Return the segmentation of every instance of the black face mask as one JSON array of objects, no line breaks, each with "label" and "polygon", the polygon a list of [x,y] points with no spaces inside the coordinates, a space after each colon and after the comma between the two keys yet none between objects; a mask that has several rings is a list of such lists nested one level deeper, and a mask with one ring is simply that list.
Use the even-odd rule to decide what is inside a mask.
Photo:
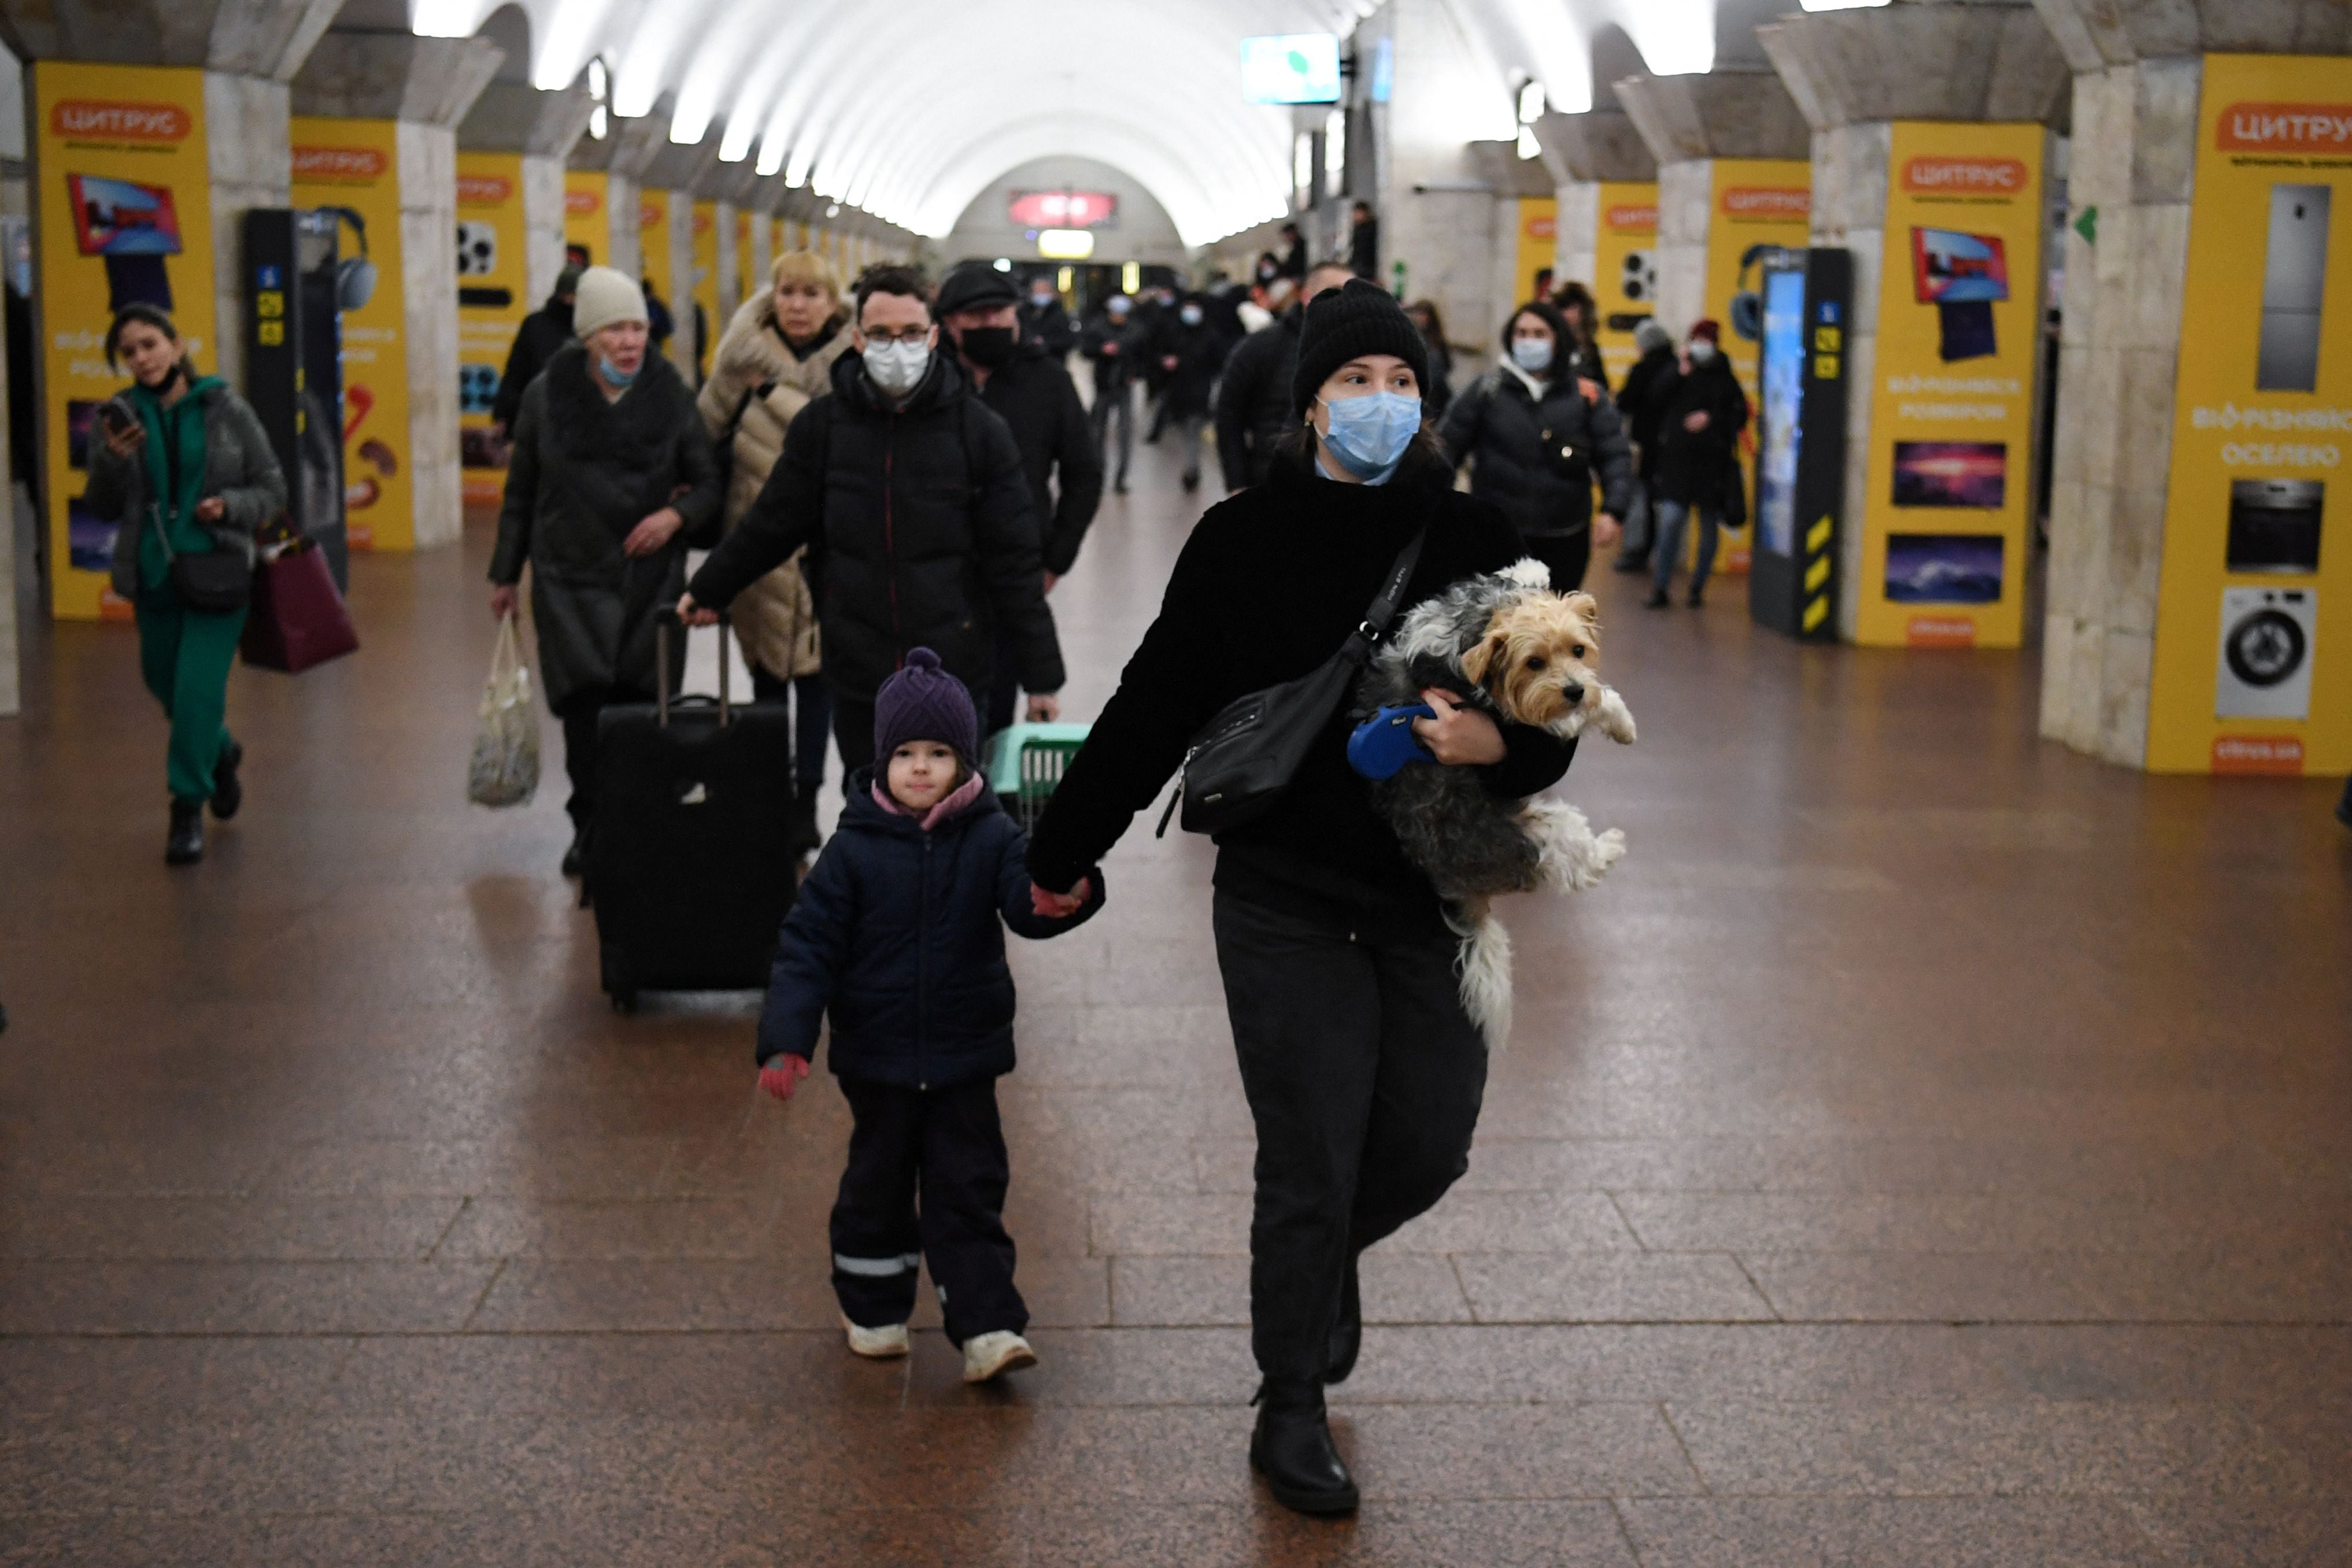
[{"label": "black face mask", "polygon": [[1013,357],[1016,345],[1013,329],[1009,327],[972,327],[963,329],[960,335],[959,344],[961,354],[976,366],[992,370],[1003,367]]}]

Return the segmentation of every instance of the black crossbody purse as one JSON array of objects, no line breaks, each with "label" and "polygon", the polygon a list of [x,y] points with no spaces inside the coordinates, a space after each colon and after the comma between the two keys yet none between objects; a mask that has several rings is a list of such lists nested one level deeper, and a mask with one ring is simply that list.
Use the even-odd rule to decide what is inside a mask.
[{"label": "black crossbody purse", "polygon": [[1178,787],[1160,822],[1157,836],[1163,836],[1180,804],[1184,831],[1214,835],[1248,823],[1270,810],[1288,788],[1309,748],[1352,691],[1373,650],[1392,622],[1423,550],[1426,531],[1417,533],[1398,556],[1363,620],[1338,652],[1307,675],[1249,693],[1227,705],[1196,733],[1181,770]]},{"label": "black crossbody purse", "polygon": [[173,550],[158,508],[150,504],[150,518],[167,558],[169,585],[182,607],[200,613],[223,614],[247,607],[251,598],[254,570],[240,551],[214,551],[185,554]]}]

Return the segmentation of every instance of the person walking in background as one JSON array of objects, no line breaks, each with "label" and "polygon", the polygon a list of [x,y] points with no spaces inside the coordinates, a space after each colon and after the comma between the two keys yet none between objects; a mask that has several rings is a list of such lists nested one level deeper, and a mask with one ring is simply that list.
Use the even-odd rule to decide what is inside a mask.
[{"label": "person walking in background", "polygon": [[1111,424],[1118,428],[1114,489],[1117,494],[1127,494],[1134,431],[1133,389],[1148,349],[1148,338],[1134,318],[1132,299],[1123,294],[1113,295],[1081,331],[1080,351],[1092,366],[1094,395],[1090,416],[1096,449],[1103,450]]},{"label": "person walking in background", "polygon": [[1291,279],[1295,282],[1303,282],[1308,270],[1307,250],[1301,229],[1296,222],[1286,222],[1280,228],[1282,246],[1276,267],[1276,276]]},{"label": "person walking in background", "polygon": [[[1272,809],[1218,836],[1213,923],[1236,1056],[1257,1139],[1250,1272],[1251,1347],[1263,1377],[1250,1457],[1286,1507],[1320,1515],[1355,1509],[1359,1492],[1330,1440],[1324,1389],[1350,1376],[1361,1344],[1360,1254],[1436,1203],[1465,1169],[1487,1074],[1487,1047],[1462,1005],[1455,964],[1459,942],[1426,876],[1410,865],[1345,756],[1351,721],[1342,710],[1323,725]],[[1294,375],[1287,441],[1268,480],[1210,509],[1183,546],[1157,616],[1036,826],[1028,862],[1045,911],[1075,911],[1092,869],[1179,769],[1198,730],[1235,699],[1314,672],[1348,639],[1398,563],[1407,566],[1406,607],[1519,558],[1518,533],[1495,507],[1453,490],[1449,466],[1423,434],[1418,395],[1427,348],[1400,306],[1374,284],[1352,281],[1309,305]],[[1575,743],[1443,702],[1414,728],[1438,765],[1472,768],[1493,796],[1512,800],[1546,789],[1566,772]]]},{"label": "person walking in background", "polygon": [[1202,300],[1194,296],[1184,298],[1171,317],[1164,319],[1151,348],[1163,380],[1162,409],[1178,426],[1183,466],[1181,482],[1188,494],[1198,489],[1201,479],[1202,433],[1210,417],[1212,389],[1224,357],[1225,342],[1208,318]]},{"label": "person walking in background", "polygon": [[1629,511],[1625,514],[1625,540],[1613,566],[1618,573],[1634,573],[1648,570],[1654,526],[1654,499],[1658,454],[1658,428],[1664,396],[1681,375],[1680,366],[1671,334],[1653,318],[1644,318],[1635,331],[1635,342],[1641,356],[1630,370],[1615,402],[1634,450],[1635,474]]},{"label": "person walking in background", "polygon": [[1019,307],[1019,324],[1024,336],[1056,360],[1066,357],[1076,344],[1076,332],[1049,275],[1040,272],[1030,279],[1027,300]]},{"label": "person walking in background", "polygon": [[[834,696],[835,741],[847,773],[874,763],[876,694],[915,646],[930,647],[968,688],[985,692],[999,678],[1023,686],[1032,721],[1056,719],[1064,663],[1045,595],[1039,526],[1018,447],[1003,420],[968,391],[954,355],[940,353],[925,279],[911,267],[871,267],[856,280],[851,353],[835,361],[830,392],[806,407],[788,429],[783,452],[749,510],[696,573],[678,611],[691,624],[709,624],[748,585],[807,546],[814,555],[825,673]],[[1017,660],[1001,671],[995,665],[998,626],[1009,632]]]},{"label": "person walking in background", "polygon": [[[971,261],[951,268],[939,289],[933,307],[975,396],[1005,422],[1013,435],[1040,525],[1045,592],[1070,571],[1101,499],[1103,475],[1099,444],[1062,357],[1026,339],[1010,279],[985,262]],[[1019,662],[1008,628],[999,626],[994,666],[1006,674],[990,686],[985,717],[991,734],[1012,725],[1018,690],[1009,673]]]},{"label": "person walking in background", "polygon": [[546,302],[524,319],[510,347],[493,406],[493,419],[501,440],[509,439],[523,393],[558,351],[574,336],[574,301],[581,268],[568,266],[561,271]]},{"label": "person walking in background", "polygon": [[[1498,506],[1519,531],[1529,553],[1548,565],[1553,589],[1565,592],[1580,587],[1592,549],[1614,547],[1633,481],[1630,450],[1615,408],[1605,397],[1595,400],[1561,353],[1570,342],[1569,325],[1545,302],[1530,301],[1515,311],[1502,332],[1503,359],[1497,368],[1466,389],[1440,426],[1439,439],[1455,463],[1472,462],[1471,493]],[[1599,517],[1591,513],[1594,479],[1603,489]]]},{"label": "person walking in background", "polygon": [[[142,679],[169,719],[167,864],[183,865],[201,860],[205,847],[204,808],[226,822],[240,809],[242,750],[226,724],[226,685],[247,612],[245,592],[220,592],[250,582],[258,530],[287,509],[288,486],[264,428],[250,405],[218,377],[200,374],[168,314],[150,304],[132,304],[117,313],[103,342],[106,363],[130,371],[132,385],[99,407],[89,452],[89,481],[81,505],[117,523],[110,584],[133,607]],[[202,557],[208,571],[185,565]]]},{"label": "person walking in background", "polygon": [[1278,312],[1274,324],[1245,338],[1228,359],[1216,391],[1214,413],[1217,455],[1228,493],[1265,481],[1276,448],[1294,425],[1290,414],[1291,379],[1297,365],[1301,322],[1307,304],[1322,292],[1343,283],[1351,275],[1343,264],[1324,261],[1306,273],[1297,302]]},{"label": "person walking in background", "polygon": [[675,321],[667,306],[648,277],[641,279],[639,286],[646,301],[649,335],[653,352],[657,356],[666,356],[666,345],[674,334]]},{"label": "person walking in background", "polygon": [[1348,255],[1349,267],[1354,276],[1379,283],[1381,263],[1378,220],[1370,203],[1360,200],[1352,205]]},{"label": "person walking in background", "polygon": [[1423,405],[1431,420],[1441,420],[1454,398],[1450,380],[1454,362],[1450,345],[1446,342],[1441,314],[1433,300],[1423,299],[1407,306],[1407,312],[1428,346],[1430,379],[1423,395]]},{"label": "person walking in background", "polygon": [[[721,484],[707,430],[679,372],[651,352],[647,300],[636,284],[613,268],[593,267],[580,277],[574,309],[578,342],[562,348],[525,392],[519,409],[489,579],[491,609],[500,617],[514,613],[523,568],[530,566],[532,615],[546,700],[562,723],[574,837],[562,862],[565,876],[581,874],[594,818],[598,718],[607,705],[656,700],[656,611],[674,601],[683,582],[687,549],[711,545],[721,525]],[[683,638],[672,649],[672,677],[683,673]]]},{"label": "person walking in background", "polygon": [[1577,377],[1593,384],[1600,390],[1587,394],[1596,398],[1608,393],[1608,374],[1597,343],[1598,307],[1589,289],[1572,279],[1553,289],[1549,301],[1567,326],[1568,335],[1560,350],[1566,368]]},{"label": "person walking in background", "polygon": [[829,1065],[854,1115],[847,1158],[830,1220],[833,1280],[850,1351],[873,1359],[906,1356],[919,1260],[940,1293],[946,1338],[963,1352],[963,1380],[976,1384],[1034,1363],[1025,1305],[1013,1281],[1015,1249],[1002,1219],[1010,1174],[994,1082],[1014,1068],[1015,994],[1003,929],[1038,940],[1076,929],[1102,907],[1100,870],[1091,870],[1066,914],[1036,912],[1022,831],[1002,810],[979,768],[973,698],[927,647],[916,647],[876,696],[877,764],[856,774],[838,829],[801,887],[782,927],[756,1044],[761,1089],[786,1101],[809,1072],[824,1020],[830,1016]]},{"label": "person walking in background", "polygon": [[[787,429],[803,408],[828,390],[833,364],[848,350],[847,313],[832,265],[815,253],[803,250],[780,254],[772,265],[772,287],[740,306],[719,343],[711,375],[698,398],[698,408],[730,471],[721,523],[731,530],[748,510],[781,456]],[[814,597],[804,574],[805,550],[747,587],[734,601],[731,624],[751,670],[754,700],[793,704],[794,795],[793,837],[797,854],[817,847],[816,808],[831,733],[831,695],[822,674],[822,650]]]},{"label": "person walking in background", "polygon": [[1645,607],[1666,608],[1672,579],[1683,545],[1685,522],[1695,513],[1698,520],[1696,558],[1686,601],[1691,608],[1700,607],[1718,542],[1724,500],[1731,486],[1743,483],[1737,440],[1748,417],[1748,401],[1719,346],[1719,325],[1712,320],[1700,320],[1689,331],[1681,374],[1664,396],[1659,410],[1659,454],[1653,506],[1654,522],[1654,587]]}]

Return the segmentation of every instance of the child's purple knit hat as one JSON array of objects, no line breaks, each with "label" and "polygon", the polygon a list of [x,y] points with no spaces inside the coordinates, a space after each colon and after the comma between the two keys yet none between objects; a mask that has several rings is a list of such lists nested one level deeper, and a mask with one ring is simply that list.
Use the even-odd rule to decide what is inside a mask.
[{"label": "child's purple knit hat", "polygon": [[977,717],[972,697],[963,684],[942,668],[935,651],[919,647],[908,651],[902,668],[883,682],[876,700],[875,752],[877,768],[885,768],[897,747],[914,741],[930,741],[950,746],[968,763],[975,763],[978,756]]}]

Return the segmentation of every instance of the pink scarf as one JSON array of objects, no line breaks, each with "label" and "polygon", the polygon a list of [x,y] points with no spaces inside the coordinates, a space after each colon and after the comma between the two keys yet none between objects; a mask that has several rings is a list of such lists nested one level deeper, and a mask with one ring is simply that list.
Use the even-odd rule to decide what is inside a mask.
[{"label": "pink scarf", "polygon": [[[940,822],[954,815],[975,801],[986,786],[985,776],[976,772],[961,785],[929,809],[920,818],[919,826],[925,832],[930,831]],[[916,815],[891,796],[878,776],[871,785],[872,796],[877,805],[893,815],[910,817]]]}]

